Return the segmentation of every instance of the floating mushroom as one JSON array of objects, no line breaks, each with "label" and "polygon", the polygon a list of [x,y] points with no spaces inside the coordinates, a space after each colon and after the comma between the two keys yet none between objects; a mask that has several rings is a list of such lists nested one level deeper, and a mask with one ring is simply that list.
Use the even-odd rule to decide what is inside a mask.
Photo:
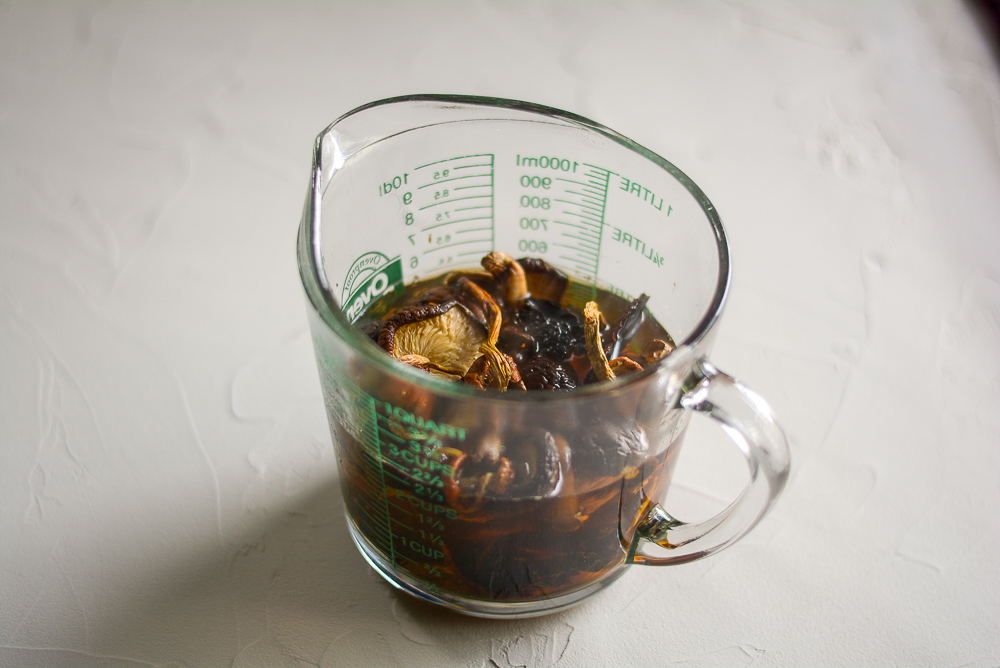
[{"label": "floating mushroom", "polygon": [[458,380],[465,374],[479,354],[479,349],[487,337],[482,327],[463,306],[454,300],[433,304],[417,304],[399,311],[388,318],[379,333],[378,344],[398,360],[453,380]]},{"label": "floating mushroom", "polygon": [[600,329],[601,314],[595,302],[588,302],[585,306],[584,311],[585,323],[584,327],[587,353],[592,369],[598,380],[614,380],[616,376],[610,366],[601,342]]},{"label": "floating mushroom", "polygon": [[669,335],[661,330],[663,338],[646,340],[641,354],[628,347],[639,331],[652,331],[645,323],[646,293],[629,303],[610,328],[595,302],[589,302],[583,312],[561,304],[567,293],[568,276],[540,258],[515,259],[504,252],[491,252],[482,258],[482,269],[449,272],[444,283],[427,287],[381,321],[362,323],[362,331],[399,361],[446,380],[460,381],[480,389],[567,390],[588,383],[612,379],[640,371],[668,354],[674,347]]},{"label": "floating mushroom", "polygon": [[482,258],[481,264],[503,288],[503,301],[508,308],[516,308],[528,295],[525,273],[521,265],[513,257],[506,253],[495,251],[488,254]]},{"label": "floating mushroom", "polygon": [[653,339],[645,345],[641,354],[642,361],[646,366],[667,356],[674,350],[675,346],[672,341],[666,341],[659,339]]},{"label": "floating mushroom", "polygon": [[483,308],[487,321],[487,338],[479,345],[479,351],[485,359],[475,370],[475,374],[468,382],[483,388],[489,387],[505,391],[511,383],[524,390],[515,364],[511,358],[500,351],[496,346],[502,323],[502,314],[499,307],[490,295],[476,284],[464,278],[460,278],[457,283],[462,289],[475,297]]},{"label": "floating mushroom", "polygon": [[545,356],[536,354],[524,361],[519,368],[520,374],[526,390],[565,390],[574,389],[579,385],[579,381],[572,366],[561,364]]},{"label": "floating mushroom", "polygon": [[[524,358],[535,352],[559,362],[569,361],[574,355],[586,355],[583,324],[576,312],[548,301],[532,297],[524,299],[510,320],[510,326],[535,343],[533,349],[525,351]],[[505,336],[505,343],[509,344],[510,340],[509,336]]]},{"label": "floating mushroom", "polygon": [[618,357],[609,361],[608,365],[615,377],[619,378],[643,370],[642,365],[628,357]]},{"label": "floating mushroom", "polygon": [[[522,390],[527,389],[521,378],[516,364],[512,358],[504,353],[498,352],[501,360],[498,366],[493,362],[494,358],[484,354],[476,360],[462,379],[465,383],[480,389],[491,387],[498,389],[507,389],[511,387]],[[503,373],[507,374],[505,380]]]},{"label": "floating mushroom", "polygon": [[569,282],[568,276],[563,272],[542,259],[526,257],[517,260],[524,272],[528,291],[533,298],[546,300],[557,305],[561,304]]}]

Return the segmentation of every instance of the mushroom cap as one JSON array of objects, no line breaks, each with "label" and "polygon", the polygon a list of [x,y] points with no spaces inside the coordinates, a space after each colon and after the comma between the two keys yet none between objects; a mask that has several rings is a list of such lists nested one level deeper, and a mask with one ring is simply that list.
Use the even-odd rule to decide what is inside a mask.
[{"label": "mushroom cap", "polygon": [[397,359],[410,355],[419,355],[441,367],[464,375],[480,353],[480,347],[487,337],[483,326],[473,318],[461,306],[457,305],[437,316],[402,325],[396,329],[392,353]]}]

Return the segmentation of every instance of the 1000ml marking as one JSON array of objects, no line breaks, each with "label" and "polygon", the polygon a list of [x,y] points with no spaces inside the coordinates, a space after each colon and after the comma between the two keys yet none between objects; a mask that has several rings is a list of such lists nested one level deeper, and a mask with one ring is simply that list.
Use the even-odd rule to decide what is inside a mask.
[{"label": "1000ml marking", "polygon": [[516,155],[516,166],[533,167],[538,167],[544,169],[550,169],[568,172],[576,173],[579,166],[578,162],[573,161],[563,158],[546,156],[536,157],[523,157],[519,154]]}]

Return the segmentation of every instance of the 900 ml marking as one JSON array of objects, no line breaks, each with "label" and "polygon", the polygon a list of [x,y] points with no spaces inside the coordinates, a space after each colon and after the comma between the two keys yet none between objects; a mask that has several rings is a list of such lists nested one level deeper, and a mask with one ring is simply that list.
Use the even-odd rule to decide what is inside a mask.
[{"label": "900 ml marking", "polygon": [[522,175],[520,181],[522,187],[531,188],[551,189],[552,181],[551,177],[542,177],[538,176]]}]

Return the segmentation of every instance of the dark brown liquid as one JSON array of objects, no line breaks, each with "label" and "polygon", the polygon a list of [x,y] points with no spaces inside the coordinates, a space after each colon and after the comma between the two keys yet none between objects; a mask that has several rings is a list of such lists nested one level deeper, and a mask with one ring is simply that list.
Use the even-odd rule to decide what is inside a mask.
[{"label": "dark brown liquid", "polygon": [[[587,585],[623,562],[637,522],[650,498],[660,498],[669,476],[664,453],[623,474],[588,480],[589,488],[583,490],[565,489],[545,497],[477,499],[474,493],[459,495],[457,504],[431,497],[408,473],[384,460],[384,487],[372,486],[370,473],[356,447],[347,446],[348,456],[343,459],[346,507],[358,527],[396,568],[441,590],[475,599],[510,602],[556,596]],[[386,517],[392,536],[386,536],[382,517]],[[369,500],[382,500],[383,508],[375,507]]]},{"label": "dark brown liquid", "polygon": [[[367,435],[359,439],[335,421],[346,508],[360,531],[396,569],[426,584],[429,589],[482,600],[514,602],[556,596],[586,586],[623,562],[637,525],[652,499],[662,498],[673,466],[667,448],[647,441],[647,427],[638,423],[635,405],[609,399],[556,424],[540,419],[510,420],[464,425],[455,406],[442,408],[387,388],[382,396],[357,401],[358,415],[368,416]],[[574,285],[567,295],[596,300],[607,319],[613,322],[629,303],[623,298]],[[634,339],[633,348],[667,334],[649,317]],[[387,302],[373,304],[369,312],[380,316],[393,306]],[[391,300],[397,305],[428,284],[424,283]]]}]

